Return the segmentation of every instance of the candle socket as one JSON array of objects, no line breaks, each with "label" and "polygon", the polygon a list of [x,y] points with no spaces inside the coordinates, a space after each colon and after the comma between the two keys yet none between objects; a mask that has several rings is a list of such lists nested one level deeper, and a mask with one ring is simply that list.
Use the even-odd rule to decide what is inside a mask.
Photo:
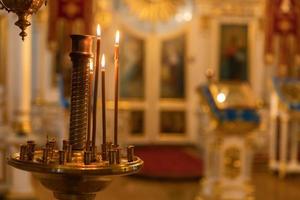
[{"label": "candle socket", "polygon": [[92,150],[91,141],[87,142],[89,141],[86,142],[86,146],[85,150],[87,151],[91,151]]},{"label": "candle socket", "polygon": [[48,153],[49,158],[52,159],[53,159],[54,150],[56,141],[52,141],[54,140],[47,142],[46,147],[47,148],[49,152]]},{"label": "candle socket", "polygon": [[111,165],[113,165],[118,164],[117,157],[118,155],[116,154],[118,154],[116,149],[111,149],[108,151],[108,155],[109,159],[108,157],[109,163]]},{"label": "candle socket", "polygon": [[43,151],[43,155],[42,160],[44,164],[47,164],[48,162],[48,155],[49,149],[44,147],[42,150]]},{"label": "candle socket", "polygon": [[34,157],[35,147],[35,142],[33,141],[28,141],[27,144],[27,158],[29,161],[33,161]]},{"label": "candle socket", "polygon": [[24,145],[24,144],[20,146],[20,160],[21,160],[25,161],[26,159],[27,149],[27,145]]},{"label": "candle socket", "polygon": [[54,140],[49,141],[50,146],[53,150],[55,148],[56,144],[56,140],[52,139]]},{"label": "candle socket", "polygon": [[97,160],[97,146],[92,146],[91,150],[92,158],[92,162],[96,162]]},{"label": "candle socket", "polygon": [[120,156],[121,152],[121,148],[117,148],[115,149],[116,153],[116,164],[120,164],[121,160],[121,154]]},{"label": "candle socket", "polygon": [[107,144],[103,144],[101,145],[102,149],[102,154],[101,152],[102,159],[103,161],[107,161],[108,154],[107,149]]},{"label": "candle socket", "polygon": [[112,142],[108,142],[106,143],[107,151],[113,148],[113,146]]},{"label": "candle socket", "polygon": [[66,161],[66,154],[64,150],[60,150],[59,153],[59,163],[60,165],[64,165]]},{"label": "candle socket", "polygon": [[68,148],[66,155],[67,153],[67,162],[72,162],[72,145],[69,145]]},{"label": "candle socket", "polygon": [[84,151],[84,164],[86,165],[90,165],[92,160],[92,152],[90,151]]},{"label": "candle socket", "polygon": [[63,140],[63,148],[61,148],[65,151],[68,151],[69,145],[69,141],[67,140]]},{"label": "candle socket", "polygon": [[131,145],[127,147],[127,158],[128,162],[133,162],[134,160],[134,146]]}]

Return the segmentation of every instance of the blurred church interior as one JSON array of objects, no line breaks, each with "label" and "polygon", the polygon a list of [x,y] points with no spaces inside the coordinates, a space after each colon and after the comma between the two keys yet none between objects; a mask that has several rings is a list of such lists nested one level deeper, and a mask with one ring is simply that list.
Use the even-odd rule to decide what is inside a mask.
[{"label": "blurred church interior", "polygon": [[[106,69],[107,135],[109,141],[113,139],[114,97],[114,39],[116,30],[120,30],[119,128],[120,145],[136,145],[135,153],[145,162],[140,172],[132,176],[118,177],[105,189],[98,194],[96,199],[121,200],[154,200],[265,200],[300,200],[300,125],[300,4],[300,0],[49,0],[35,13],[29,16],[25,35],[15,23],[19,19],[15,13],[6,11],[8,5],[36,1],[32,0],[21,1],[1,0],[0,5],[0,80],[0,199],[25,200],[38,199],[43,200],[54,199],[52,192],[43,187],[31,174],[8,166],[6,162],[8,156],[19,149],[20,144],[32,139],[42,144],[45,138],[65,139],[69,134],[72,61],[69,55],[71,51],[71,34],[81,34],[96,35],[97,24],[101,25],[101,52],[106,54]],[[97,121],[98,128],[103,126],[100,114]],[[100,102],[96,108],[100,112],[102,108]],[[101,101],[100,86],[97,99]]]}]

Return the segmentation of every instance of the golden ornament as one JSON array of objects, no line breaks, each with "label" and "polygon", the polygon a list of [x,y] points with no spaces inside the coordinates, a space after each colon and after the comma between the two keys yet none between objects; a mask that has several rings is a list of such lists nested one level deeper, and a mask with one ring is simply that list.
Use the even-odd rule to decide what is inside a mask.
[{"label": "golden ornament", "polygon": [[124,0],[133,14],[135,14],[140,20],[154,22],[167,21],[174,17],[178,11],[179,8],[184,5],[185,1],[183,0],[137,0],[139,1],[133,0]]}]

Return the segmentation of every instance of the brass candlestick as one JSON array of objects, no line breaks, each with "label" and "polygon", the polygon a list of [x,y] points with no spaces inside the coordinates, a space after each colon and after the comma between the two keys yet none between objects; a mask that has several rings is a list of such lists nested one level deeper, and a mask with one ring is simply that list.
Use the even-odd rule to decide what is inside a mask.
[{"label": "brass candlestick", "polygon": [[22,38],[23,41],[27,34],[25,31],[27,27],[31,25],[31,24],[28,20],[29,16],[35,13],[40,9],[44,2],[46,6],[47,0],[0,0],[0,9],[5,9],[6,11],[15,13],[18,17],[19,18],[15,25],[17,25],[21,30],[20,34],[19,34]]},{"label": "brass candlestick", "polygon": [[[106,187],[111,180],[111,176],[117,176],[133,174],[138,172],[143,165],[143,161],[134,155],[133,149],[128,151],[127,155],[123,156],[119,148],[106,144],[110,147],[104,150],[108,152],[96,152],[96,160],[92,160],[92,152],[85,149],[87,130],[87,104],[89,92],[89,83],[88,78],[89,62],[93,55],[91,50],[92,46],[93,36],[81,35],[72,35],[72,53],[70,54],[73,64],[71,102],[71,109],[69,141],[66,140],[62,141],[63,147],[61,150],[57,149],[55,140],[48,141],[42,150],[35,145],[34,141],[30,141],[26,144],[21,146],[20,153],[13,154],[8,160],[8,164],[19,169],[31,172],[44,186],[53,191],[55,197],[60,200],[91,200],[95,199],[96,193]],[[109,155],[106,160],[102,159],[102,154]]]},{"label": "brass candlestick", "polygon": [[88,112],[89,88],[90,81],[89,80],[90,62],[93,57],[92,48],[93,36],[79,35],[72,35],[72,51],[70,55],[71,59],[73,63],[72,80],[71,103],[70,128],[69,133],[70,142],[73,150],[83,150],[86,145],[86,138],[88,127]]}]

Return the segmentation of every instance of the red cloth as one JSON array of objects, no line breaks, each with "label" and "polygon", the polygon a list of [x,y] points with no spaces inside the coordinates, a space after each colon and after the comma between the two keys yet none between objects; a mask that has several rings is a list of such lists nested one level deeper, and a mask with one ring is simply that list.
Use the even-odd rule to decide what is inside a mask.
[{"label": "red cloth", "polygon": [[151,146],[144,147],[136,147],[135,154],[140,157],[144,161],[144,165],[142,169],[139,174],[139,175],[147,177],[160,178],[200,178],[203,174],[203,161],[195,154],[190,153],[190,151],[185,148],[181,147]]}]

